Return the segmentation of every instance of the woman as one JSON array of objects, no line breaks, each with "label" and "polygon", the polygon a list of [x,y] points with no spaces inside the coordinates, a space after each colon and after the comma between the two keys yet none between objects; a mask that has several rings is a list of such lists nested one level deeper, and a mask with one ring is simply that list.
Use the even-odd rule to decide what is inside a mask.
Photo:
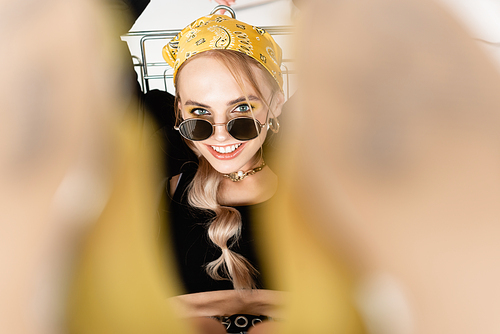
[{"label": "woman", "polygon": [[223,323],[229,332],[237,333],[247,331],[251,326],[278,315],[277,307],[283,298],[278,291],[268,289],[269,285],[264,281],[257,258],[252,215],[254,209],[266,203],[277,190],[278,177],[264,161],[262,147],[269,131],[277,132],[279,128],[278,117],[284,102],[281,73],[281,49],[266,31],[223,15],[211,15],[200,18],[181,31],[163,50],[163,56],[174,69],[176,128],[198,158],[198,163],[188,163],[183,166],[181,173],[172,177],[169,184],[171,234],[179,269],[186,294],[172,298],[173,302],[189,317],[214,318]]}]

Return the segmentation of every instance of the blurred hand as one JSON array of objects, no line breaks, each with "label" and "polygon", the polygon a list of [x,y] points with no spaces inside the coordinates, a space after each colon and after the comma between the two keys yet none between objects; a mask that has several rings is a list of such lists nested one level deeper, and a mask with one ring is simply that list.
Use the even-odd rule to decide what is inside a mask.
[{"label": "blurred hand", "polygon": [[235,0],[215,0],[218,4],[223,5],[231,6],[232,5],[235,3]]},{"label": "blurred hand", "polygon": [[[234,4],[236,0],[215,0],[219,5],[223,5],[230,6]],[[222,10],[218,11],[222,14],[224,14],[226,11],[222,9]]]}]

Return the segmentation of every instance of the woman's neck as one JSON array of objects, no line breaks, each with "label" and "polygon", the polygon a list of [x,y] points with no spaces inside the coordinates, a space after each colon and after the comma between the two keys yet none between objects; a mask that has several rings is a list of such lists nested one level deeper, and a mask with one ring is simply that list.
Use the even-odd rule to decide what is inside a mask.
[{"label": "woman's neck", "polygon": [[264,202],[271,198],[277,190],[278,182],[278,177],[267,165],[262,170],[238,182],[234,182],[227,178],[224,178],[221,182],[219,190],[219,201],[221,205],[236,206],[252,205]]}]

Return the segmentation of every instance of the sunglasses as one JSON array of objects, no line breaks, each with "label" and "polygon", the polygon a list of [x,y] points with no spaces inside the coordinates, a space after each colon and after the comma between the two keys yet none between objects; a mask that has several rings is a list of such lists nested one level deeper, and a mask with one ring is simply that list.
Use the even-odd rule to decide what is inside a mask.
[{"label": "sunglasses", "polygon": [[187,119],[182,122],[176,127],[173,128],[179,131],[182,136],[187,139],[193,141],[200,141],[205,140],[211,137],[214,131],[214,127],[225,125],[228,133],[235,139],[241,141],[248,141],[254,139],[260,134],[261,130],[265,125],[262,125],[259,121],[249,117],[238,117],[232,119],[225,123],[214,124],[205,119],[196,119],[198,118]]}]

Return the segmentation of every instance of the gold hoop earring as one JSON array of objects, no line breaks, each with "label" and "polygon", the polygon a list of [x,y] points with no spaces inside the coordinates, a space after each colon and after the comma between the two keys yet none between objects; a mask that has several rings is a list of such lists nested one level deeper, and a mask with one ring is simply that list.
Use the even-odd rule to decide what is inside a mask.
[{"label": "gold hoop earring", "polygon": [[279,132],[280,125],[278,120],[275,116],[275,118],[269,118],[268,125],[270,130],[275,134]]}]

